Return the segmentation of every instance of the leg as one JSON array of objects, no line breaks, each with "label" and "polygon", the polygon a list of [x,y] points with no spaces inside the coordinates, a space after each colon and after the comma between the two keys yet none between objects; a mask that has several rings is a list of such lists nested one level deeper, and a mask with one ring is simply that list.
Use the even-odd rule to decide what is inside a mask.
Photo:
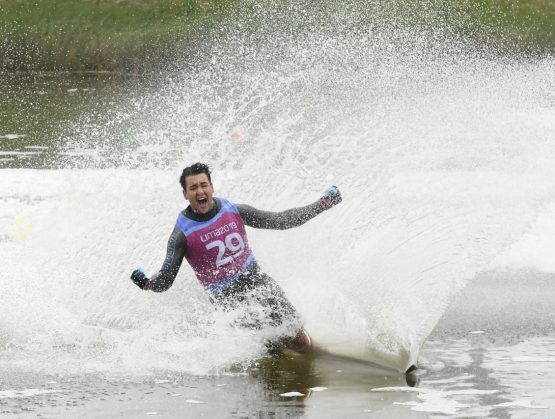
[{"label": "leg", "polygon": [[310,337],[303,327],[298,313],[286,297],[280,286],[270,277],[266,274],[256,270],[255,277],[248,276],[239,280],[213,299],[225,309],[232,309],[253,304],[261,305],[266,311],[266,322],[261,318],[243,319],[240,325],[244,327],[259,329],[265,325],[274,327],[281,325],[285,322],[291,325],[293,330],[297,330],[296,335],[283,337],[267,345],[269,352],[278,352],[280,346],[301,353],[311,352],[314,348]]},{"label": "leg", "polygon": [[314,348],[312,341],[305,329],[301,327],[297,333],[294,337],[286,337],[281,340],[281,343],[287,348],[296,352],[303,353],[313,352]]},{"label": "leg", "polygon": [[298,332],[293,336],[285,336],[279,339],[269,346],[269,352],[276,352],[276,348],[283,347],[301,353],[306,353],[314,351],[314,346],[310,337],[302,325],[301,319],[296,310],[286,297],[282,289],[272,278],[262,272],[260,275],[260,281],[255,292],[256,298],[260,305],[268,310],[268,317],[269,325],[274,326],[279,326],[284,323],[289,324]]}]

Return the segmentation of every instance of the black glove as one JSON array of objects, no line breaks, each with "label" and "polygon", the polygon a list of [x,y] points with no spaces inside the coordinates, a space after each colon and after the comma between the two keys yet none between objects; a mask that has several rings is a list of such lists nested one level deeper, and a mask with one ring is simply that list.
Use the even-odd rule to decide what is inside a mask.
[{"label": "black glove", "polygon": [[134,270],[132,274],[131,275],[131,279],[139,288],[144,289],[148,283],[149,279],[145,274],[142,268],[141,268]]}]

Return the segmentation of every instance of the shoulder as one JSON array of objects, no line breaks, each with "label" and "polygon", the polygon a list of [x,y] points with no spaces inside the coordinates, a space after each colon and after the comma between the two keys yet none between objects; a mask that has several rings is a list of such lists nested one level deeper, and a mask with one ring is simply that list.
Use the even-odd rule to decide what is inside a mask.
[{"label": "shoulder", "polygon": [[223,208],[227,206],[235,206],[235,205],[232,201],[227,198],[221,197],[214,198],[215,205],[218,205]]},{"label": "shoulder", "polygon": [[180,227],[186,224],[191,220],[187,215],[187,213],[185,209],[178,214],[176,221],[176,227]]},{"label": "shoulder", "polygon": [[220,201],[220,205],[221,209],[227,212],[231,212],[238,213],[240,212],[240,208],[241,206],[236,204],[230,200],[226,198],[215,198]]}]

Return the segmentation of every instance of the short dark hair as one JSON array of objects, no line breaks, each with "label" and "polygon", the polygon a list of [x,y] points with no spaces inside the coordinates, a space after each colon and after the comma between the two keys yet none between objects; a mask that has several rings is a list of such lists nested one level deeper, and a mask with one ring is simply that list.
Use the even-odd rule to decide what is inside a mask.
[{"label": "short dark hair", "polygon": [[185,168],[182,173],[180,177],[179,182],[184,190],[186,189],[186,177],[203,173],[207,175],[208,180],[211,185],[211,174],[209,166],[203,163],[197,162]]}]

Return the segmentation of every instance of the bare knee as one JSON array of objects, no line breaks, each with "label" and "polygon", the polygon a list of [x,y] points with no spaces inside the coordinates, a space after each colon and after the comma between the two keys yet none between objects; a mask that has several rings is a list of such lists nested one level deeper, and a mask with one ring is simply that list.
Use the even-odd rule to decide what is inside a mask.
[{"label": "bare knee", "polygon": [[294,337],[288,338],[284,338],[282,341],[286,348],[301,353],[305,353],[313,351],[313,346],[312,341],[310,337],[306,331],[302,327]]}]

